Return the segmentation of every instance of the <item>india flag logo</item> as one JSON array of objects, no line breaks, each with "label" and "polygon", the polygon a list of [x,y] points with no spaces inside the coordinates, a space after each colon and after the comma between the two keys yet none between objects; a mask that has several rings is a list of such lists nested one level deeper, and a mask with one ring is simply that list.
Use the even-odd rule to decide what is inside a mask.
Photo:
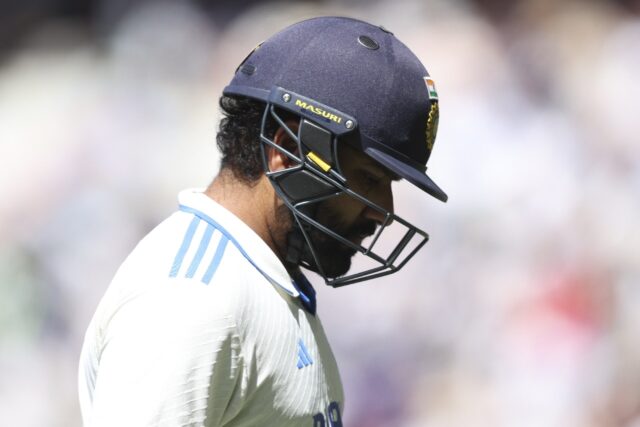
[{"label": "india flag logo", "polygon": [[434,81],[429,77],[424,77],[425,82],[428,90],[429,98],[431,100],[438,100],[438,95],[436,90]]}]

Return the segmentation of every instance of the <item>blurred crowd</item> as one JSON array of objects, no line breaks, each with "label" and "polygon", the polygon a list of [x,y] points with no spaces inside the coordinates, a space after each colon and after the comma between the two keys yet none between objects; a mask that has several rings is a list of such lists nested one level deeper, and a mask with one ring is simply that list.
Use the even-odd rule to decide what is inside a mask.
[{"label": "blurred crowd", "polygon": [[450,196],[445,205],[400,182],[395,189],[396,212],[430,232],[431,240],[399,274],[333,291],[311,276],[319,293],[319,311],[339,362],[346,393],[345,426],[472,427],[640,427],[640,163],[640,4],[636,1],[573,0],[465,1],[384,0],[367,2],[354,0],[302,2],[99,2],[67,2],[67,8],[52,7],[21,14],[4,14],[0,43],[0,399],[0,426],[80,426],[76,381],[78,357],[85,329],[113,274],[136,242],[176,208],[178,190],[206,186],[219,168],[214,136],[220,116],[216,100],[240,61],[259,42],[286,25],[314,15],[348,15],[386,26],[419,56],[436,82],[441,102],[439,133],[429,167],[430,175]]}]

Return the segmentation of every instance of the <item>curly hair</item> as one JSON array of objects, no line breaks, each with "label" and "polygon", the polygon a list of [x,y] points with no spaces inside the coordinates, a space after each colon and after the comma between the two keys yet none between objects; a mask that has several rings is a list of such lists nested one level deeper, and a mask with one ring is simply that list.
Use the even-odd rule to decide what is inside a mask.
[{"label": "curly hair", "polygon": [[255,183],[264,172],[260,143],[260,134],[262,117],[264,112],[265,104],[261,102],[247,98],[223,96],[218,100],[224,116],[220,122],[218,133],[216,137],[217,145],[221,153],[221,169],[229,168],[235,177],[248,184]]}]

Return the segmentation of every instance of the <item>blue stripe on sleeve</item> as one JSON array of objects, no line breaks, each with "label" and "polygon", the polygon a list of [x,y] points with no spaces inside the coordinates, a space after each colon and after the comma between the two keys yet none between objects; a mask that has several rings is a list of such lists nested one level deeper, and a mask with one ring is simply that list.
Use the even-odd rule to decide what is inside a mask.
[{"label": "blue stripe on sleeve", "polygon": [[209,266],[202,279],[202,282],[209,284],[221,261],[228,242],[229,240],[226,235],[222,235],[214,256]]},{"label": "blue stripe on sleeve", "polygon": [[[181,211],[193,214],[210,224],[211,224],[227,238],[231,241],[234,246],[238,249],[245,259],[249,262],[264,276],[272,283],[278,283],[270,277],[253,261],[242,247],[228,231],[209,216],[198,210],[184,205],[178,205]],[[282,289],[290,295],[297,296],[297,295],[291,292],[288,288],[281,286]]]},{"label": "blue stripe on sleeve", "polygon": [[192,278],[195,274],[197,269],[200,264],[208,246],[210,242],[214,229],[214,228],[211,224],[207,224],[207,227],[201,240],[200,244],[196,253],[192,261],[186,274],[186,278]]},{"label": "blue stripe on sleeve", "polygon": [[194,234],[201,219],[197,216],[194,216],[188,228],[183,240],[182,244],[179,249],[177,253],[170,271],[169,277],[176,277],[184,259],[186,253],[191,243]]}]

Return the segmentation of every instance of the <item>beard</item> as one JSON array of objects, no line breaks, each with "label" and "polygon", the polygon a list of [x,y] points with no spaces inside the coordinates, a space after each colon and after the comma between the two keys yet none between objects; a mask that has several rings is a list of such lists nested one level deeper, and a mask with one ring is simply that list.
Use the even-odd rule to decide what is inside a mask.
[{"label": "beard", "polygon": [[[283,210],[277,214],[281,219],[281,224],[289,224],[289,232],[287,233],[286,256],[287,263],[296,267],[300,265],[317,273],[323,272],[327,278],[335,278],[345,275],[350,269],[353,256],[358,250],[339,241],[330,235],[311,225],[301,222],[310,241],[316,256],[315,258],[301,229],[292,212],[285,206],[281,206]],[[377,225],[375,221],[366,219],[357,220],[352,224],[344,224],[339,213],[331,209],[327,203],[321,201],[313,213],[307,212],[308,215],[330,230],[359,246],[362,238],[374,234]]]}]

